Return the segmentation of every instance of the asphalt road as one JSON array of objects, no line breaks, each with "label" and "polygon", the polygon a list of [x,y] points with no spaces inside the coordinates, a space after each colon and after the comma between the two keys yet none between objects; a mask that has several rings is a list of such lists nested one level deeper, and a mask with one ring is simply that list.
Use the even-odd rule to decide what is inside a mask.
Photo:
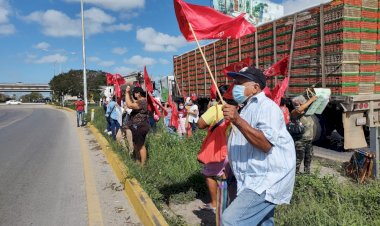
[{"label": "asphalt road", "polygon": [[[115,207],[110,202],[108,211],[100,210],[111,197],[116,197],[118,205],[129,206],[122,202],[124,198],[122,192],[110,194],[100,194],[108,181],[114,177],[112,170],[102,171],[97,170],[100,160],[96,159],[98,154],[88,151],[88,140],[85,128],[77,128],[75,119],[72,113],[47,107],[43,106],[0,106],[0,225],[73,225],[77,226],[84,225],[110,225],[119,225],[123,223],[114,221],[119,216],[112,216],[113,218],[102,217],[102,212],[111,213]],[[123,219],[132,217],[134,223],[138,223],[132,208]],[[99,181],[97,177],[106,179]]]}]

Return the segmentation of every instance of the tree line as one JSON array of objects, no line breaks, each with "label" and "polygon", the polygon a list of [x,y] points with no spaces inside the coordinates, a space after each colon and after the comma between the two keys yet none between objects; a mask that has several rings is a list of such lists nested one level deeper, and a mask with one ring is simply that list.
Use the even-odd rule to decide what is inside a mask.
[{"label": "tree line", "polygon": [[[71,71],[54,76],[49,83],[50,87],[53,92],[53,99],[59,99],[63,95],[79,96],[83,96],[83,70],[69,70]],[[100,86],[106,86],[106,72],[100,71],[91,70],[87,70],[87,83],[88,97],[94,100],[99,100],[101,92]]]}]

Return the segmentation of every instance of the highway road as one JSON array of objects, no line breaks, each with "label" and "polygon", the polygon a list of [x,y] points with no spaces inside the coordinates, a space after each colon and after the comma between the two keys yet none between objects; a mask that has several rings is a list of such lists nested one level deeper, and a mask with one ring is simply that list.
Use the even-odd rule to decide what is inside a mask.
[{"label": "highway road", "polygon": [[120,189],[111,189],[117,187],[117,180],[109,166],[94,144],[94,139],[87,128],[77,128],[74,113],[43,105],[20,106],[0,106],[0,225],[134,225],[140,225],[139,221]]}]

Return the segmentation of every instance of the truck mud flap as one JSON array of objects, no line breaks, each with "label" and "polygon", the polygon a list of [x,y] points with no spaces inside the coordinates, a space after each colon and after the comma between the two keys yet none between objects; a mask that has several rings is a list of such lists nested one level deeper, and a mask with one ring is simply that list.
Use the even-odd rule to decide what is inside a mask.
[{"label": "truck mud flap", "polygon": [[342,118],[344,130],[344,149],[348,150],[349,149],[354,149],[363,148],[368,146],[365,137],[364,133],[363,126],[358,126],[357,127],[356,122],[358,118],[363,118],[364,113],[362,112],[346,112],[342,113]]}]

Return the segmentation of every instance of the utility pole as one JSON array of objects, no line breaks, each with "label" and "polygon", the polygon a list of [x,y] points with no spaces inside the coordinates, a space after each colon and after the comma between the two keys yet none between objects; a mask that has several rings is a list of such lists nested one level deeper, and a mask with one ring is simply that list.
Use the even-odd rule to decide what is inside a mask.
[{"label": "utility pole", "polygon": [[86,63],[85,46],[85,39],[84,22],[83,4],[83,0],[81,0],[81,14],[82,32],[82,47],[83,65],[83,82],[84,88],[83,93],[85,105],[85,114],[87,114],[88,107],[87,94],[87,84],[86,67]]}]

